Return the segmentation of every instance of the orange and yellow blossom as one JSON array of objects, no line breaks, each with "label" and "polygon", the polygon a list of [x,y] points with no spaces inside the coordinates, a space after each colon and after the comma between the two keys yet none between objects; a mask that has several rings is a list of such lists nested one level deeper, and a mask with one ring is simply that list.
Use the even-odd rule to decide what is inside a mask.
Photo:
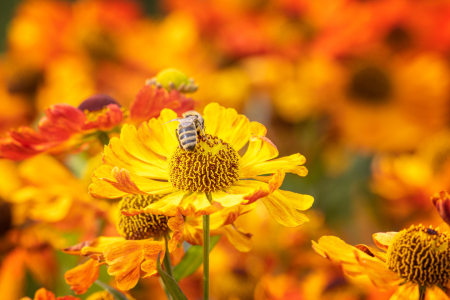
[{"label": "orange and yellow blossom", "polygon": [[[273,217],[284,226],[291,227],[300,225],[309,219],[299,211],[308,209],[313,203],[313,197],[279,190],[286,172],[291,172],[304,177],[308,170],[303,166],[305,159],[300,153],[276,159],[278,151],[274,144],[266,137],[266,127],[256,122],[250,122],[244,115],[238,115],[234,109],[226,109],[214,103],[205,107],[203,116],[207,135],[199,137],[199,141],[194,151],[190,153],[180,147],[176,134],[177,123],[165,123],[178,117],[174,111],[167,109],[163,110],[160,117],[141,124],[138,129],[130,125],[123,125],[120,138],[112,138],[109,145],[104,150],[103,164],[94,171],[92,184],[89,189],[91,196],[114,199],[131,194],[142,195],[165,195],[162,199],[141,209],[129,209],[123,214],[134,215],[142,213],[162,214],[168,216],[175,216],[179,214],[196,217],[218,211],[216,206],[231,207],[242,204],[250,204],[261,198]],[[241,157],[238,152],[249,142],[247,152]]]},{"label": "orange and yellow blossom", "polygon": [[435,229],[427,228],[421,225],[411,227],[398,232],[377,233],[372,236],[377,247],[387,252],[381,252],[364,245],[351,246],[335,236],[324,236],[320,238],[318,243],[312,241],[314,250],[319,254],[340,265],[345,273],[352,277],[367,276],[380,290],[397,290],[390,300],[408,300],[413,299],[436,300],[450,299],[443,290],[450,278],[450,255],[448,235],[449,227],[444,224]]},{"label": "orange and yellow blossom", "polygon": [[[166,249],[163,241],[157,240],[159,234],[169,234],[168,248],[169,252],[174,252],[179,243],[184,240],[195,245],[202,244],[202,236],[201,217],[186,217],[186,221],[181,215],[169,218],[163,216],[158,222],[148,223],[139,219],[139,226],[134,226],[139,216],[122,216],[122,222],[118,224],[118,228],[124,237],[100,237],[92,241],[79,244],[62,250],[67,254],[89,256],[91,259],[69,271],[65,275],[66,281],[77,294],[83,294],[98,277],[98,266],[102,264],[109,265],[108,274],[115,277],[117,285],[121,290],[129,290],[136,285],[139,279],[141,270],[147,273],[143,278],[156,275],[156,261],[158,253],[162,251],[161,261],[164,257]],[[251,235],[241,230],[232,223],[241,215],[250,211],[254,206],[241,206],[225,209],[211,215],[211,235],[225,234],[232,244],[240,251],[249,251],[251,247],[250,239]],[[122,201],[132,202],[137,199],[126,198]],[[142,236],[144,230],[153,234]],[[154,220],[156,216],[142,214]],[[160,223],[167,224],[168,229],[164,226],[158,227]]]}]

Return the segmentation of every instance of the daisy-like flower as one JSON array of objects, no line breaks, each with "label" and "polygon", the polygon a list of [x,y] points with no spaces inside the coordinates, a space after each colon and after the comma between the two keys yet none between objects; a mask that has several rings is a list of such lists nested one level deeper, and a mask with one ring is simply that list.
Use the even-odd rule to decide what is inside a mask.
[{"label": "daisy-like flower", "polygon": [[[146,274],[142,277],[149,277],[156,274],[156,262],[158,253],[162,251],[161,260],[167,255],[163,236],[167,238],[167,248],[170,253],[176,250],[179,243],[183,240],[195,245],[202,244],[202,222],[201,217],[184,217],[180,215],[173,217],[168,217],[163,215],[143,214],[135,216],[126,216],[120,213],[117,228],[122,237],[100,237],[94,240],[81,243],[62,250],[68,254],[86,256],[92,258],[64,274],[66,281],[77,294],[85,293],[98,277],[99,273],[98,266],[102,264],[109,265],[108,274],[115,277],[117,285],[121,290],[129,290],[137,284],[142,269]],[[251,247],[250,239],[252,234],[245,233],[232,223],[240,216],[250,211],[255,206],[238,206],[220,211],[211,215],[211,235],[224,234],[239,251],[249,251]],[[119,211],[126,208],[146,206],[150,203],[160,201],[156,196],[146,197],[142,195],[130,195],[123,198],[119,204]]]},{"label": "daisy-like flower", "polygon": [[350,246],[339,238],[332,236],[325,236],[319,239],[319,243],[313,242],[313,248],[319,254],[339,264],[345,273],[353,277],[366,276],[378,287],[384,290],[397,289],[390,300],[425,300],[450,299],[444,291],[450,279],[449,227],[445,223],[435,229],[422,226],[412,226],[399,232],[375,233],[373,237],[375,244],[381,249],[388,252],[380,252],[363,245]]},{"label": "daisy-like flower", "polygon": [[168,91],[161,87],[146,85],[140,90],[135,99],[130,105],[129,110],[123,107],[111,97],[106,95],[95,95],[85,100],[77,107],[66,104],[60,104],[52,105],[45,110],[45,115],[39,122],[37,131],[29,127],[23,126],[16,130],[9,131],[7,137],[0,139],[0,157],[15,160],[23,160],[44,152],[58,153],[70,150],[79,150],[97,138],[103,138],[121,124],[125,118],[128,122],[141,122],[157,116],[163,108],[171,108],[179,113],[193,108],[194,100],[185,96],[177,90]]},{"label": "daisy-like flower", "polygon": [[[135,215],[143,213],[159,214],[170,216],[182,215],[195,217],[212,214],[222,207],[250,204],[261,198],[273,217],[284,226],[295,227],[309,220],[301,211],[308,209],[313,203],[313,197],[279,190],[287,171],[305,177],[308,171],[303,165],[306,159],[300,154],[274,159],[278,156],[278,151],[274,144],[266,137],[266,128],[261,124],[249,121],[244,115],[240,115],[233,109],[226,109],[214,103],[208,105],[204,110],[205,135],[199,135],[197,144],[193,152],[189,152],[182,148],[177,137],[177,122],[166,123],[178,117],[173,110],[166,109],[162,111],[160,117],[141,124],[138,129],[131,125],[123,125],[120,138],[112,138],[109,145],[104,149],[103,163],[93,174],[93,182],[89,189],[91,196],[102,198],[118,198],[130,195],[141,195],[146,198],[155,195],[164,196],[161,200],[140,208],[130,208],[122,213],[129,215]],[[238,153],[248,142],[248,149],[242,157]]]}]

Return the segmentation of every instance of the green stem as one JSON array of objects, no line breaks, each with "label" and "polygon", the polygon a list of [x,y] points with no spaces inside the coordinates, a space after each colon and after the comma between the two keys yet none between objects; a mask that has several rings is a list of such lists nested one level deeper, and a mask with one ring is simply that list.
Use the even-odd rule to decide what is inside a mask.
[{"label": "green stem", "polygon": [[165,254],[163,262],[164,268],[170,277],[174,278],[173,275],[173,271],[171,262],[170,255],[168,247],[168,241],[169,237],[167,236],[165,236]]},{"label": "green stem", "polygon": [[208,215],[204,215],[203,218],[203,280],[204,300],[208,300],[209,298],[209,262],[210,234],[210,216]]}]

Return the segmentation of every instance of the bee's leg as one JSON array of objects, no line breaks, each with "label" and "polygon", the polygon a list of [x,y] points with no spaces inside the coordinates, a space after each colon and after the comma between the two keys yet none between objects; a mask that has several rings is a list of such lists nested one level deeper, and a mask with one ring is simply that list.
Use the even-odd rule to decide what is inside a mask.
[{"label": "bee's leg", "polygon": [[207,137],[204,131],[204,128],[201,126],[199,126],[199,127],[202,132],[202,134],[206,139],[207,140],[210,142],[211,142]]},{"label": "bee's leg", "polygon": [[177,140],[179,141],[179,145],[181,149],[182,147],[181,142],[179,136],[178,130],[176,129],[175,129]]}]

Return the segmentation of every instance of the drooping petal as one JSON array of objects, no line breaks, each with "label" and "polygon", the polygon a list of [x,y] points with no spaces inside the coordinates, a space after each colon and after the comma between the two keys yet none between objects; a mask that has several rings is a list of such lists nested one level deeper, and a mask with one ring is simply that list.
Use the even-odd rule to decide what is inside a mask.
[{"label": "drooping petal", "polygon": [[347,244],[339,238],[332,236],[324,236],[320,238],[318,243],[313,241],[313,247],[316,252],[321,255],[340,265],[345,273],[354,277],[367,275],[371,281],[378,287],[381,289],[389,289],[395,287],[404,280],[395,273],[389,270],[384,262],[361,251],[354,247]]},{"label": "drooping petal", "polygon": [[312,206],[314,200],[312,196],[307,195],[297,194],[292,192],[277,190],[263,199],[262,200],[272,217],[276,219],[276,221],[283,225],[287,227],[295,227],[300,225],[310,220],[302,213],[298,210],[305,210]]},{"label": "drooping petal", "polygon": [[251,134],[250,129],[250,123],[247,117],[243,115],[239,115],[234,109],[221,107],[218,103],[211,103],[205,107],[203,116],[205,123],[205,129],[206,133],[216,136],[228,143],[232,145],[235,150],[238,151],[246,144],[249,139]]},{"label": "drooping petal", "polygon": [[169,252],[173,252],[177,247],[178,243],[180,240],[183,234],[184,228],[184,221],[183,216],[180,214],[176,216],[171,218],[170,218],[168,222],[168,226],[172,232],[170,241],[169,242]]},{"label": "drooping petal", "polygon": [[123,237],[105,237],[101,236],[91,241],[85,241],[76,245],[61,249],[64,253],[72,255],[78,255],[89,256],[102,254],[106,246],[114,242],[123,241]]},{"label": "drooping petal", "polygon": [[[158,119],[151,119],[150,121],[141,123],[138,130],[138,137],[141,142],[147,147],[155,153],[164,157],[170,156],[173,151],[179,144],[176,135],[176,129],[178,125],[178,122],[169,122],[177,117],[176,113],[169,109],[164,109]],[[165,124],[166,122],[170,123]]]},{"label": "drooping petal", "polygon": [[250,204],[254,202],[271,194],[280,187],[284,179],[285,174],[282,170],[278,170],[274,175],[270,177],[268,183],[252,180],[240,180],[236,182],[230,187],[228,187],[226,191],[230,194],[242,195],[243,199],[246,200],[245,204]]},{"label": "drooping petal", "polygon": [[387,251],[389,246],[391,242],[394,237],[398,232],[388,232],[384,233],[376,233],[372,235],[375,245],[381,249]]},{"label": "drooping petal", "polygon": [[103,164],[96,168],[92,176],[92,182],[89,186],[89,193],[92,197],[101,198],[113,199],[120,198],[128,194],[128,193],[118,189],[103,179],[105,178],[112,177],[111,173],[114,166]]},{"label": "drooping petal", "polygon": [[225,208],[210,215],[210,229],[215,230],[225,226],[232,224],[239,216],[250,212],[255,208],[255,204],[248,205],[243,205]]},{"label": "drooping petal", "polygon": [[105,248],[104,255],[106,262],[109,266],[107,273],[115,277],[117,285],[121,290],[128,290],[134,287],[138,282],[140,275],[141,265],[144,260],[153,257],[146,254],[149,247],[157,251],[157,250],[162,251],[164,247],[163,243],[147,240],[130,240],[126,241],[121,241],[110,244]]},{"label": "drooping petal", "polygon": [[160,260],[163,261],[165,255],[164,246],[162,243],[156,242],[149,242],[145,243],[143,248],[144,258],[145,261],[142,263],[141,268],[143,271],[147,273],[147,274],[143,276],[144,278],[152,276],[156,274],[157,272],[156,266],[158,254],[161,252]]},{"label": "drooping petal", "polygon": [[251,240],[252,234],[244,232],[240,228],[233,224],[223,227],[221,230],[226,236],[231,243],[236,247],[236,249],[242,252],[246,252],[250,251],[252,247],[252,243]]},{"label": "drooping petal", "polygon": [[90,258],[88,261],[66,272],[64,276],[66,283],[71,286],[71,290],[73,290],[77,295],[85,293],[89,288],[97,279],[99,275],[99,268],[96,261]]}]

